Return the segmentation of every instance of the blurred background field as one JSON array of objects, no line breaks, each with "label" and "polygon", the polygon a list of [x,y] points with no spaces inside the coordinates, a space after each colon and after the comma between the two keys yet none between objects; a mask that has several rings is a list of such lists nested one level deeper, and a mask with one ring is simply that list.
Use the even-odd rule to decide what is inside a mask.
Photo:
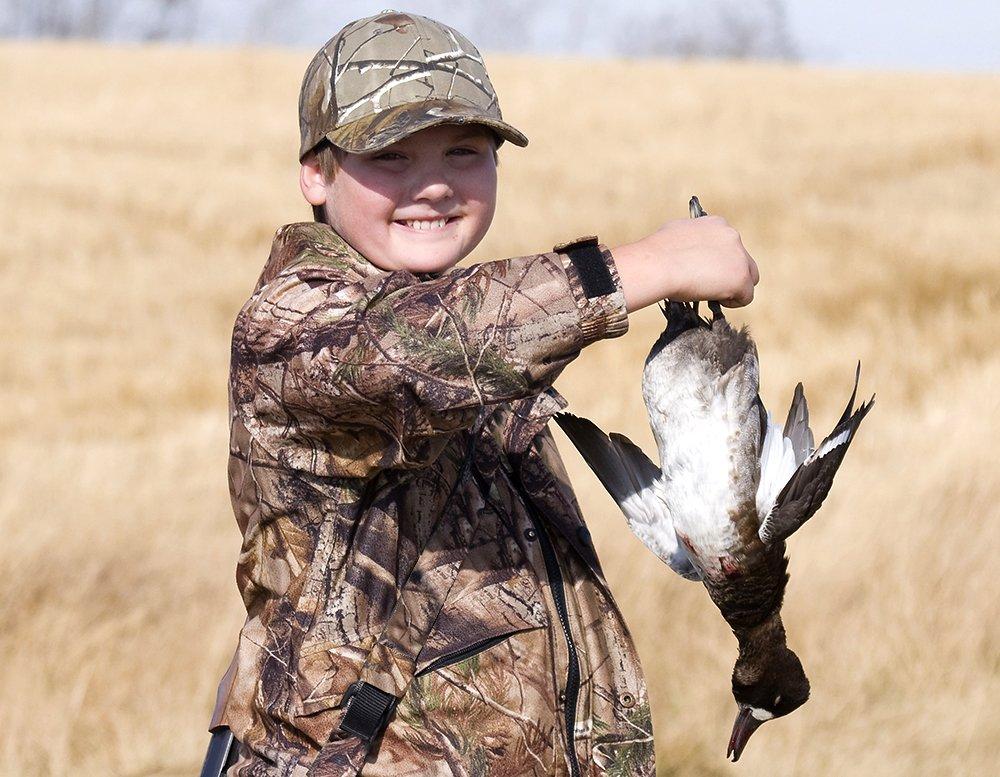
[{"label": "blurred background field", "polygon": [[[577,235],[597,232],[610,245],[638,238],[669,218],[683,217],[691,193],[737,227],[762,270],[756,301],[730,317],[751,326],[761,351],[763,401],[782,417],[797,379],[804,381],[818,435],[830,430],[849,394],[856,359],[862,360],[861,394],[879,394],[824,509],[790,544],[792,574],[785,610],[790,639],[812,679],[813,699],[797,713],[761,729],[736,767],[724,759],[734,708],[728,685],[736,644],[701,588],[674,577],[627,531],[622,517],[560,431],[556,433],[611,583],[632,629],[650,682],[660,775],[991,775],[1000,763],[1000,602],[995,567],[1000,551],[1000,482],[994,451],[1000,427],[1000,76],[881,73],[775,64],[548,59],[497,56],[489,64],[507,117],[531,137],[528,149],[502,148],[500,205],[494,226],[472,261],[535,252]],[[277,225],[310,217],[297,189],[295,100],[308,51],[0,42],[0,293],[4,311],[0,358],[0,775],[192,775],[200,766],[216,684],[230,658],[243,617],[234,577],[239,538],[226,491],[228,347],[233,318],[254,283]],[[643,357],[663,324],[658,311],[635,314],[626,337],[588,347],[555,384],[574,410],[654,451],[639,390]]]}]

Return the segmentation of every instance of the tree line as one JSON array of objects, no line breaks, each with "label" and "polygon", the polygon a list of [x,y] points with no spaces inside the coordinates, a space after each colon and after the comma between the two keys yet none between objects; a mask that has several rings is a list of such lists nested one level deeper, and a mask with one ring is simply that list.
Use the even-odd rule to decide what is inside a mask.
[{"label": "tree line", "polygon": [[[522,51],[563,54],[603,54],[630,57],[695,57],[799,59],[799,50],[791,32],[784,0],[662,0],[648,7],[636,2],[617,7],[602,0],[565,0],[559,4],[542,4],[534,0],[420,0],[403,4],[403,8],[440,19],[465,32],[480,48],[489,51]],[[318,47],[346,21],[374,12],[371,1],[323,0],[1,0],[0,5],[0,37],[88,38],[97,40],[210,42]],[[330,24],[316,24],[322,17],[330,20]]]}]

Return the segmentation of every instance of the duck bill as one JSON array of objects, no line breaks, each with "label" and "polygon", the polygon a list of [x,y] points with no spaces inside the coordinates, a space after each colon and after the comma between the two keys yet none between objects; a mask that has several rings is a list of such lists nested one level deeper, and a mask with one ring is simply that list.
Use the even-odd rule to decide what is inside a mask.
[{"label": "duck bill", "polygon": [[735,720],[726,756],[734,762],[738,761],[751,735],[763,722],[754,717],[750,706],[742,706]]}]

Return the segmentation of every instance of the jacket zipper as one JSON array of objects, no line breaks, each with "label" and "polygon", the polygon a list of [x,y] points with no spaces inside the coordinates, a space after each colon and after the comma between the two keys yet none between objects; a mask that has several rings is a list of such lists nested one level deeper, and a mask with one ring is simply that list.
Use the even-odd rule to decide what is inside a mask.
[{"label": "jacket zipper", "polygon": [[511,632],[478,641],[459,651],[444,655],[436,659],[413,676],[419,677],[444,667],[470,658],[511,637]]},{"label": "jacket zipper", "polygon": [[528,505],[528,511],[539,539],[553,597],[566,640],[568,659],[568,669],[565,690],[565,721],[571,777],[579,777],[580,771],[575,748],[575,720],[580,680],[578,659],[570,628],[562,574],[548,535],[534,514],[533,506]]},{"label": "jacket zipper", "polygon": [[[566,591],[563,585],[563,576],[554,550],[533,503],[525,490],[517,470],[518,462],[511,457],[513,466],[506,471],[517,490],[542,549],[542,557],[549,580],[549,586],[566,642],[567,667],[566,674],[566,686],[563,690],[566,695],[565,708],[566,739],[568,752],[570,777],[580,777],[580,764],[576,756],[576,706],[580,692],[580,665],[577,659],[576,646],[573,642],[573,635],[569,627],[569,611],[566,607]],[[473,466],[472,474],[483,493],[483,498],[488,498],[491,484],[484,481],[478,470]]]},{"label": "jacket zipper", "polygon": [[575,747],[575,722],[580,682],[580,673],[576,647],[572,637],[566,601],[563,576],[550,539],[542,524],[534,506],[524,490],[515,464],[510,474],[522,495],[522,500],[539,540],[553,598],[567,645],[568,667],[565,689],[565,724],[571,777],[580,777],[580,769]]}]

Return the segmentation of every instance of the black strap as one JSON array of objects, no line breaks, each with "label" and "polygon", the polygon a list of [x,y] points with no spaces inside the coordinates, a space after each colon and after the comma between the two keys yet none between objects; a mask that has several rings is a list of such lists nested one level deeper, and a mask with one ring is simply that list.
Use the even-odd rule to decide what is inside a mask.
[{"label": "black strap", "polygon": [[359,737],[367,743],[372,742],[383,730],[397,703],[396,697],[364,681],[357,681],[350,686],[344,696],[346,703],[346,711],[340,725],[340,731]]},{"label": "black strap", "polygon": [[613,293],[615,289],[615,285],[606,262],[598,246],[597,238],[591,238],[560,247],[558,251],[565,254],[573,264],[579,276],[585,294],[588,299]]}]

